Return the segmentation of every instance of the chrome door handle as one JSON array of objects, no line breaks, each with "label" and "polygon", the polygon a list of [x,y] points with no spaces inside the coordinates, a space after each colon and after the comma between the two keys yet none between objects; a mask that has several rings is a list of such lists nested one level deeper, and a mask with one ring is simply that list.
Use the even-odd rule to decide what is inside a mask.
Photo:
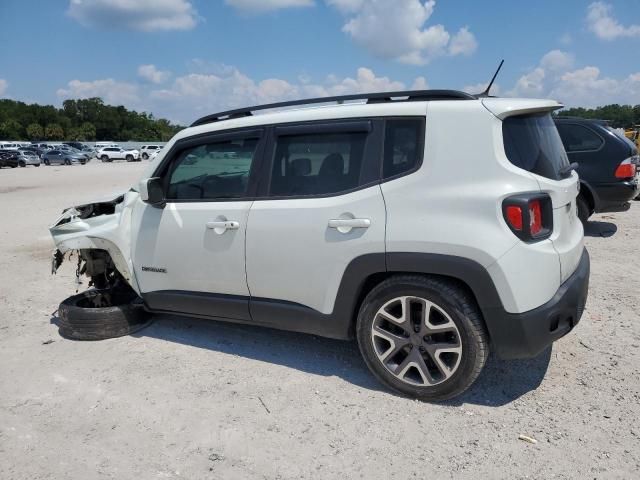
[{"label": "chrome door handle", "polygon": [[357,228],[362,228],[367,229],[371,224],[370,219],[364,218],[355,218],[351,219],[331,219],[328,223],[328,227],[337,229],[341,233],[349,233],[352,229]]},{"label": "chrome door handle", "polygon": [[212,221],[206,223],[206,227],[209,229],[231,230],[237,230],[239,227],[239,222],[235,221]]}]

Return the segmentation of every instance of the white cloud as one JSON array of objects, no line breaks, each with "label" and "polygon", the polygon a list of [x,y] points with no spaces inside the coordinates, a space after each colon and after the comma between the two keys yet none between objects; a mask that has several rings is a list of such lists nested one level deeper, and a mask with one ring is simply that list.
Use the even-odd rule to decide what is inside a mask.
[{"label": "white cloud", "polygon": [[0,95],[4,95],[6,91],[8,88],[9,83],[4,79],[0,78]]},{"label": "white cloud", "polygon": [[66,88],[57,89],[57,96],[62,99],[70,98],[74,99],[83,98],[100,97],[108,104],[117,105],[121,104],[131,108],[134,108],[140,105],[139,88],[137,85],[124,82],[115,81],[114,79],[109,78],[100,80],[88,81],[73,80],[68,83]]},{"label": "white cloud", "polygon": [[[192,73],[176,78],[169,88],[159,89],[150,92],[148,99],[150,106],[146,109],[185,123],[189,123],[198,117],[209,113],[246,106],[294,99],[329,96],[357,93],[404,90],[407,86],[402,82],[393,80],[387,77],[377,75],[369,68],[359,68],[354,77],[341,78],[330,74],[324,81],[316,82],[308,76],[294,82],[276,78],[254,80],[234,67],[225,66],[216,73]],[[427,88],[427,82],[424,77],[418,77],[413,83],[413,88]]]},{"label": "white cloud", "polygon": [[[577,106],[592,107],[615,103],[636,105],[640,103],[640,72],[621,78],[615,78],[603,76],[599,68],[592,65],[574,69],[574,57],[569,53],[557,50],[553,50],[544,55],[537,66],[533,67],[518,79],[512,89],[506,92],[504,96],[520,97],[553,98],[569,106]],[[478,86],[465,87],[466,91],[482,91]]]},{"label": "white cloud", "polygon": [[188,30],[194,28],[198,19],[197,13],[191,2],[186,0],[71,0],[67,11],[68,15],[76,20],[84,26],[113,29],[121,29],[145,31]]},{"label": "white cloud", "polygon": [[333,6],[346,17],[346,22],[342,29],[359,45],[365,48],[377,57],[392,59],[409,64],[422,65],[439,56],[450,55],[471,54],[477,49],[477,42],[475,37],[467,27],[461,28],[453,37],[442,24],[427,26],[426,24],[432,15],[436,4],[435,0],[326,0],[329,5]]},{"label": "white cloud", "polygon": [[140,65],[137,72],[139,76],[149,82],[156,84],[160,84],[165,82],[171,76],[171,72],[158,70],[153,64],[148,64],[144,65]]},{"label": "white cloud", "polygon": [[540,66],[544,69],[547,69],[556,72],[560,72],[565,71],[573,67],[574,62],[574,58],[572,54],[558,50],[552,50],[543,56],[540,62]]},{"label": "white cloud", "polygon": [[226,4],[242,11],[253,13],[261,13],[281,9],[295,7],[309,7],[314,5],[314,0],[225,0]]},{"label": "white cloud", "polygon": [[620,37],[640,37],[640,25],[635,25],[623,26],[613,15],[613,8],[610,4],[599,1],[589,4],[587,12],[587,26],[598,38],[609,41],[614,40]]},{"label": "white cloud", "polygon": [[472,54],[476,51],[478,44],[475,36],[468,30],[468,26],[460,29],[458,33],[452,37],[449,47],[449,54],[453,56],[462,54],[467,56]]}]

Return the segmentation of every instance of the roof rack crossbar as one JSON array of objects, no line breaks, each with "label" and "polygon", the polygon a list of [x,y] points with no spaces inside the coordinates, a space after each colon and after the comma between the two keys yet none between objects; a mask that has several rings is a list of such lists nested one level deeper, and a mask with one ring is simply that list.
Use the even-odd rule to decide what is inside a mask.
[{"label": "roof rack crossbar", "polygon": [[330,103],[336,103],[340,104],[348,101],[365,100],[369,103],[380,103],[392,101],[395,98],[404,98],[396,101],[417,101],[440,100],[474,100],[478,97],[461,91],[451,90],[415,90],[413,91],[402,91],[371,93],[366,93],[306,99],[273,103],[237,109],[225,111],[205,116],[192,123],[190,127],[236,118],[251,116],[256,111],[307,105]]}]

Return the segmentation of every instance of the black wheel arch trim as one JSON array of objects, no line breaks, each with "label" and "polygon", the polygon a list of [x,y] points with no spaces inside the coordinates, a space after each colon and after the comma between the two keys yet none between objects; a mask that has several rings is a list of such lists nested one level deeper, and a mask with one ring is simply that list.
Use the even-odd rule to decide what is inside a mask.
[{"label": "black wheel arch trim", "polygon": [[384,278],[394,274],[408,273],[445,276],[462,282],[469,288],[483,313],[490,337],[492,333],[491,318],[486,316],[489,312],[504,311],[499,295],[487,270],[480,264],[467,258],[440,254],[394,252],[365,254],[354,259],[346,267],[336,296],[333,312],[326,314],[297,303],[282,300],[254,297],[178,291],[156,291],[141,294],[149,311],[179,313],[199,317],[243,323],[249,323],[279,329],[313,334],[336,339],[354,339],[355,320],[359,306],[366,293]]}]

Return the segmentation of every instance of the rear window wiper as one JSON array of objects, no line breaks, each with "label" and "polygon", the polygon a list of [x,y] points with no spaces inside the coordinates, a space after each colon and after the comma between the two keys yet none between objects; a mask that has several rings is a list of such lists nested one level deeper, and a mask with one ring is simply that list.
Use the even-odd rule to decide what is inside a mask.
[{"label": "rear window wiper", "polygon": [[576,169],[580,166],[577,162],[573,162],[568,165],[564,167],[561,168],[558,172],[558,174],[562,177],[566,177],[570,175],[571,171],[578,170]]}]

